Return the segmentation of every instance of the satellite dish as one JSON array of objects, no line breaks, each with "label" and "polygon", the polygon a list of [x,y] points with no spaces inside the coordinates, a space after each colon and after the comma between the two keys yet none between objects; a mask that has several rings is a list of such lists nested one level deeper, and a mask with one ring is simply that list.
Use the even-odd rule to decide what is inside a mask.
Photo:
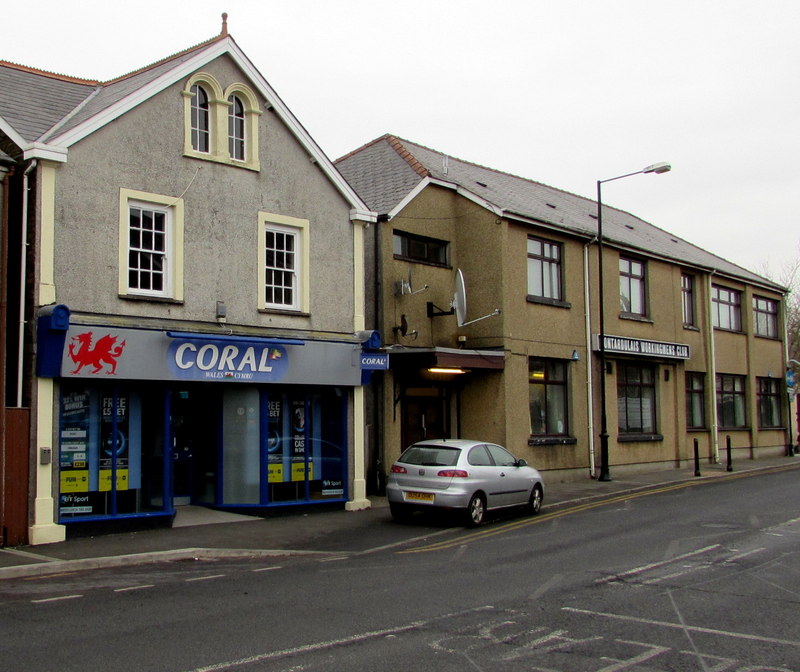
[{"label": "satellite dish", "polygon": [[464,278],[461,269],[457,269],[455,279],[455,288],[452,306],[455,311],[458,327],[463,326],[466,321],[467,310],[466,293]]},{"label": "satellite dish", "polygon": [[465,282],[461,269],[456,269],[454,298],[451,305],[456,315],[458,328],[501,314],[500,308],[496,309],[490,314],[471,320],[467,321],[467,306]]}]

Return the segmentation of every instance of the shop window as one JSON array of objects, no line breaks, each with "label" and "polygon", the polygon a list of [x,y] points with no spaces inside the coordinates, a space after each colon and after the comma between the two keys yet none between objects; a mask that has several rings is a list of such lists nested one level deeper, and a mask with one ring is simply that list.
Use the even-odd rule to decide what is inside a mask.
[{"label": "shop window", "polygon": [[742,331],[741,312],[741,292],[720,286],[714,284],[711,289],[712,307],[712,323],[714,328],[738,332]]},{"label": "shop window", "polygon": [[740,375],[722,374],[717,374],[716,379],[717,407],[718,422],[721,428],[741,429],[746,427],[746,416],[745,377]]},{"label": "shop window", "polygon": [[563,301],[562,280],[562,266],[561,262],[562,246],[557,243],[529,236],[527,240],[527,290],[528,296],[535,300],[549,300],[555,302]]},{"label": "shop window", "polygon": [[772,299],[758,296],[753,296],[754,325],[754,331],[756,335],[769,338],[778,338],[778,302]]},{"label": "shop window", "polygon": [[684,327],[697,327],[695,315],[695,276],[687,274],[682,274],[681,279],[682,303],[682,314]]},{"label": "shop window", "polygon": [[119,253],[119,295],[129,298],[144,297],[183,301],[183,202],[181,198],[120,189]]},{"label": "shop window", "polygon": [[652,366],[629,362],[619,362],[617,380],[619,430],[621,434],[654,434],[656,430],[656,407],[655,370]]},{"label": "shop window", "polygon": [[646,315],[645,272],[645,265],[642,261],[621,257],[619,261],[620,283],[620,310],[623,315],[642,316]]},{"label": "shop window", "polygon": [[259,309],[271,310],[278,309],[294,311],[308,312],[309,307],[308,248],[308,221],[279,215],[259,213],[259,265],[261,277],[259,293]]},{"label": "shop window", "polygon": [[395,258],[441,266],[448,266],[448,250],[449,246],[446,241],[411,234],[395,230],[393,234],[393,253]]},{"label": "shop window", "polygon": [[760,428],[777,428],[782,427],[781,396],[781,390],[784,383],[782,379],[758,377],[757,380],[757,405]]},{"label": "shop window", "polygon": [[687,428],[692,429],[701,429],[706,427],[705,410],[705,373],[687,372],[685,380],[686,382],[686,416]]},{"label": "shop window", "polygon": [[257,97],[251,89],[242,83],[234,83],[224,91],[216,78],[208,73],[198,72],[189,79],[183,92],[185,109],[184,114],[185,131],[184,156],[233,165],[254,170],[260,170],[258,146],[260,110]]},{"label": "shop window", "polygon": [[530,432],[532,436],[566,436],[569,432],[567,405],[567,363],[562,360],[556,360],[532,358],[529,361],[529,396],[530,418]]}]

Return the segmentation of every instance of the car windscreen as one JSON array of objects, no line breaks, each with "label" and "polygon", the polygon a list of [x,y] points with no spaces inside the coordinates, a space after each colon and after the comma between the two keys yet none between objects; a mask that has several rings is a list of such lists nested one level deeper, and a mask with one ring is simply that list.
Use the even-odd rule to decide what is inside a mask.
[{"label": "car windscreen", "polygon": [[457,464],[458,458],[461,450],[457,448],[434,446],[413,446],[409,448],[400,456],[399,461],[407,464],[423,466],[452,466]]}]

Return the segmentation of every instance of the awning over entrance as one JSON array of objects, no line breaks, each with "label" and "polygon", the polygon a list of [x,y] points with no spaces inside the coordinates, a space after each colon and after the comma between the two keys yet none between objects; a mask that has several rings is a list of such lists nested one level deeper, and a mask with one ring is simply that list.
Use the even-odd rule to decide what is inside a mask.
[{"label": "awning over entrance", "polygon": [[433,367],[450,368],[459,368],[469,370],[504,370],[505,355],[504,351],[492,350],[478,350],[441,348],[417,348],[391,349],[390,354],[390,369],[401,369],[406,370],[410,368],[428,369]]}]

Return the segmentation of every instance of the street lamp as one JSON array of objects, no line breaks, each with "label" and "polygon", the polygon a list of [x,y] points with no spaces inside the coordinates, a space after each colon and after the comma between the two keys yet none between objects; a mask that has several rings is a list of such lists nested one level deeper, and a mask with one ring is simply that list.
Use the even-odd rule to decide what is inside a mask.
[{"label": "street lamp", "polygon": [[608,442],[606,386],[605,378],[606,374],[605,339],[604,295],[603,248],[602,201],[601,184],[639,174],[650,173],[661,174],[671,170],[671,165],[665,162],[661,162],[645,167],[644,169],[615,177],[597,181],[598,261],[599,324],[600,385],[601,397],[601,429],[600,436],[601,454],[600,481],[610,481]]}]

